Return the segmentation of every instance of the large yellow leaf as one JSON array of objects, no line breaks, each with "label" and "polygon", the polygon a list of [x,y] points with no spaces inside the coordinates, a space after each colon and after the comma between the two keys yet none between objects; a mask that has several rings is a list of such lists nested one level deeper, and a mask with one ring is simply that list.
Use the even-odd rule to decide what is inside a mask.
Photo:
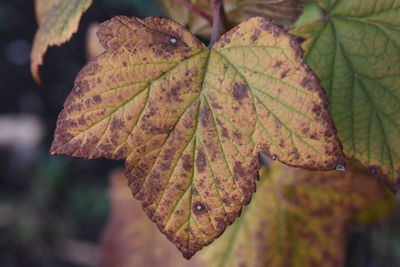
[{"label": "large yellow leaf", "polygon": [[307,171],[285,167],[279,164],[274,164],[269,172],[264,172],[258,185],[258,191],[249,206],[244,208],[241,216],[226,231],[221,237],[199,254],[208,267],[233,267],[238,266],[259,267],[299,267],[310,266],[339,267],[345,264],[346,224],[355,212],[390,197],[391,193],[387,191],[375,178],[365,172],[353,168],[346,173],[334,171],[330,172]]},{"label": "large yellow leaf", "polygon": [[34,78],[37,82],[40,82],[39,66],[43,64],[43,57],[48,47],[55,45],[60,45],[70,39],[73,34],[77,31],[79,22],[82,15],[92,3],[92,0],[36,0],[35,2],[36,14],[39,26],[39,28],[34,37],[33,46],[31,53],[31,71]]},{"label": "large yellow leaf", "polygon": [[315,0],[328,16],[322,20],[318,20],[296,26],[293,30],[295,34],[304,38],[303,48],[306,50],[305,59],[317,74],[326,90],[330,103],[329,108],[338,130],[339,137],[343,143],[345,153],[350,158],[358,159],[374,174],[380,177],[392,190],[397,191],[400,187],[400,12],[400,0],[349,0],[345,1]]},{"label": "large yellow leaf", "polygon": [[[225,12],[224,19],[225,27],[229,29],[254,16],[261,16],[272,19],[274,23],[284,26],[290,26],[300,16],[304,2],[303,0],[226,0],[222,1]],[[211,33],[211,24],[209,20],[193,12],[176,0],[159,0],[161,5],[171,19],[173,19],[188,28],[194,34],[209,38]],[[192,5],[210,17],[212,16],[212,7],[209,0],[182,0]]]},{"label": "large yellow leaf", "polygon": [[73,90],[66,101],[58,120],[51,152],[87,158],[106,157],[112,159],[126,159],[126,174],[135,197],[143,202],[144,210],[164,234],[177,245],[185,257],[189,257],[202,247],[212,242],[240,213],[241,207],[249,202],[258,176],[260,151],[287,164],[311,169],[330,170],[343,165],[341,145],[335,134],[335,130],[327,110],[327,102],[316,77],[302,61],[302,52],[295,38],[263,18],[257,17],[248,20],[224,35],[210,50],[183,27],[172,21],[157,17],[142,19],[119,16],[102,24],[98,32],[99,39],[106,51],[87,64],[77,76]]}]

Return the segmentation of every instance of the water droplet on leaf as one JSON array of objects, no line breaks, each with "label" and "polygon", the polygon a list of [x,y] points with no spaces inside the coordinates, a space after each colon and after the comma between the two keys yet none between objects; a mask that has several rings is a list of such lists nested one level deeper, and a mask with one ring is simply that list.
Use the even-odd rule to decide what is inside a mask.
[{"label": "water droplet on leaf", "polygon": [[171,45],[172,44],[176,44],[177,43],[177,39],[174,37],[173,36],[170,40]]},{"label": "water droplet on leaf", "polygon": [[193,206],[193,210],[195,214],[199,215],[203,214],[206,210],[206,208],[204,204],[199,202],[195,203]]},{"label": "water droplet on leaf", "polygon": [[335,169],[338,171],[342,171],[345,172],[346,170],[346,168],[343,163],[341,163],[337,165]]}]

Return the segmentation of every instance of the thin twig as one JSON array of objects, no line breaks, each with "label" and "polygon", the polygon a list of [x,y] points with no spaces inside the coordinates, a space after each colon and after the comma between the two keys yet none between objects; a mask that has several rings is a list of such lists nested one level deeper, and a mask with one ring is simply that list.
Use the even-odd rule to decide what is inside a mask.
[{"label": "thin twig", "polygon": [[213,19],[211,37],[209,45],[209,48],[211,48],[217,40],[219,37],[221,24],[221,0],[211,0],[211,1],[213,8]]},{"label": "thin twig", "polygon": [[202,17],[207,20],[210,25],[212,25],[213,19],[212,17],[203,10],[197,7],[191,3],[186,1],[187,0],[175,0],[179,3],[187,8],[192,12]]}]

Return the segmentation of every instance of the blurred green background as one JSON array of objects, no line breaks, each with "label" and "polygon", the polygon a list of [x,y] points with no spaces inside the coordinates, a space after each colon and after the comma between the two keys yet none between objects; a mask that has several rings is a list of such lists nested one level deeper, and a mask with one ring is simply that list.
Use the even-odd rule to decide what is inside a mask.
[{"label": "blurred green background", "polygon": [[[156,1],[146,0],[95,0],[93,5],[83,16],[78,33],[67,43],[60,47],[53,47],[48,50],[41,72],[44,83],[41,87],[33,82],[29,69],[29,56],[32,40],[37,26],[34,15],[33,0],[0,0],[0,187],[0,267],[31,266],[96,266],[98,243],[109,213],[109,205],[107,193],[108,183],[108,175],[112,169],[123,166],[123,162],[104,160],[94,160],[90,161],[63,156],[50,156],[48,150],[51,142],[57,116],[65,99],[72,87],[74,77],[86,61],[85,40],[87,28],[91,22],[102,22],[116,15],[124,15],[144,17],[151,15],[163,15]],[[400,266],[400,208],[397,208],[389,220],[371,225],[350,225],[347,241],[347,266]],[[319,16],[318,11],[310,9],[310,16]]]}]

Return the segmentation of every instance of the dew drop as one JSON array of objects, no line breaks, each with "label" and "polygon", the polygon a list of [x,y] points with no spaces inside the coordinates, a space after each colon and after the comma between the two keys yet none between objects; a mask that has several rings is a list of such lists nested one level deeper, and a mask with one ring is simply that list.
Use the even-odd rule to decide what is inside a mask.
[{"label": "dew drop", "polygon": [[203,214],[206,210],[206,208],[204,204],[200,202],[198,202],[193,205],[193,210],[195,213],[195,214],[199,215]]},{"label": "dew drop", "polygon": [[277,158],[276,154],[275,156],[274,154],[272,157],[273,160],[276,160]]},{"label": "dew drop", "polygon": [[78,86],[76,86],[74,90],[75,90],[76,93],[80,92],[80,87]]},{"label": "dew drop", "polygon": [[345,172],[346,170],[346,168],[343,163],[341,163],[337,165],[335,169],[338,171],[342,171]]},{"label": "dew drop", "polygon": [[177,39],[175,37],[171,37],[173,38],[170,38],[170,43],[175,45],[177,43]]}]

